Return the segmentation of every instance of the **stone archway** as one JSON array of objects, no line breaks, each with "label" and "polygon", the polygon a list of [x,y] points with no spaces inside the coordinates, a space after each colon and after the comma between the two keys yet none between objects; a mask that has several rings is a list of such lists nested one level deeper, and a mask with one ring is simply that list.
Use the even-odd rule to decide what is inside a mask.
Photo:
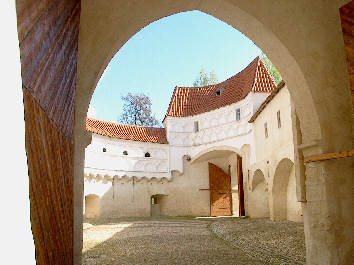
[{"label": "stone archway", "polygon": [[290,176],[293,172],[294,175],[294,164],[289,158],[283,158],[278,164],[276,168],[273,180],[272,188],[271,207],[271,219],[275,221],[287,220],[288,212],[288,189]]},{"label": "stone archway", "polygon": [[251,191],[249,191],[248,196],[248,215],[251,217],[256,218],[265,217],[269,217],[269,195],[267,182],[262,171],[258,169],[254,172],[251,184]]},{"label": "stone archway", "polygon": [[[85,40],[79,52],[78,86],[79,94],[84,96],[77,99],[76,118],[77,137],[84,135],[83,126],[90,98],[84,95],[91,95],[96,84],[106,66],[112,57],[126,41],[142,27],[162,17],[188,10],[200,10],[224,21],[242,32],[256,43],[268,56],[280,71],[287,83],[300,121],[301,133],[299,154],[306,156],[351,149],[351,130],[352,116],[345,62],[338,12],[342,1],[331,1],[326,7],[318,8],[315,2],[305,0],[280,4],[273,3],[278,8],[273,8],[272,3],[262,2],[256,8],[251,1],[212,1],[206,0],[169,2],[171,1],[142,1],[132,4],[128,3],[99,2],[89,1],[82,7],[80,40]],[[310,195],[306,202],[304,213],[314,217],[306,220],[305,228],[311,224],[318,224],[320,219],[328,219],[328,211],[338,213],[336,209]],[[318,231],[306,234],[307,242],[314,242],[318,251],[312,251],[314,256],[308,255],[308,261],[325,259],[317,254],[324,249],[331,254],[334,249],[327,244],[325,239],[327,232],[321,229],[319,225],[315,225]],[[323,162],[313,167],[321,167],[321,173],[336,176],[338,172]],[[349,246],[346,240],[338,240],[345,237],[344,230],[336,235],[327,235],[339,242],[348,250]],[[349,180],[343,176],[350,173],[350,163],[347,158],[342,168],[347,173],[340,175],[343,183]],[[348,198],[342,198],[339,208],[350,207],[351,203]],[[324,192],[329,190],[323,186],[335,187],[334,183],[329,184],[332,179],[339,179],[333,176],[328,183],[322,185]],[[342,229],[351,227],[351,218],[347,217]],[[325,209],[319,216],[312,211],[319,207]],[[311,10],[306,20],[303,13],[304,9]],[[332,82],[328,82],[327,76],[335,76]],[[340,139],[333,140],[333,135],[341,135]],[[308,196],[314,189],[307,187]],[[134,14],[134,20],[129,19],[129,13]],[[318,180],[320,176],[314,176],[314,183]],[[340,67],[325,67],[325,65],[335,65]],[[317,234],[324,237],[318,241]],[[325,195],[330,199],[332,192]],[[296,27],[301,20],[302,27]],[[312,243],[307,249],[314,249]],[[327,259],[339,256],[335,254]],[[81,175],[78,168],[77,177]],[[307,36],[312,36],[311,42]],[[75,158],[80,160],[80,154]],[[329,28],[329,21],[333,22]],[[317,174],[315,169],[312,174]],[[341,213],[342,218],[346,215]]]},{"label": "stone archway", "polygon": [[[349,1],[343,0],[328,1],[320,6],[317,1],[275,1],[259,2],[256,7],[252,1],[242,0],[213,1],[209,0],[181,1],[160,0],[132,2],[127,0],[119,1],[78,1],[46,2],[40,1],[17,1],[17,11],[26,116],[26,144],[29,174],[31,180],[32,230],[35,238],[43,237],[41,227],[48,231],[48,240],[36,242],[38,263],[47,264],[54,260],[67,264],[71,263],[71,252],[75,249],[74,262],[79,264],[81,255],[82,219],[82,185],[84,150],[90,138],[85,132],[84,121],[92,92],[103,70],[112,56],[134,33],[147,24],[162,17],[187,10],[197,9],[213,15],[240,30],[262,48],[281,72],[289,87],[298,113],[301,129],[300,155],[309,156],[352,149],[352,114],[348,78],[346,70],[342,36],[338,9]],[[303,198],[308,262],[320,264],[346,264],[350,257],[352,222],[351,208],[352,204],[352,159],[332,160],[306,164],[306,199]],[[49,220],[59,218],[51,213],[52,206],[65,216],[65,220],[58,222],[57,230],[52,229]],[[47,191],[41,187],[52,187],[47,205],[40,201]],[[58,235],[61,243],[52,245],[50,238]],[[77,55],[79,23],[80,27],[80,47]],[[44,45],[33,45],[35,39]],[[45,163],[35,164],[42,159]],[[57,183],[56,178],[65,180]],[[47,150],[57,150],[49,154]],[[57,165],[58,157],[62,163]],[[82,5],[81,22],[80,9]]]}]

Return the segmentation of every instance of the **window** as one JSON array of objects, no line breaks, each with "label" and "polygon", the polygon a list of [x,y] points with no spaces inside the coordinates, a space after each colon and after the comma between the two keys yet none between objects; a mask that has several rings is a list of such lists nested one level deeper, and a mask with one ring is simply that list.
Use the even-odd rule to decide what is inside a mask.
[{"label": "window", "polygon": [[105,152],[107,151],[106,148],[103,148],[102,151]]},{"label": "window", "polygon": [[198,121],[195,121],[194,124],[194,132],[199,132],[199,125]]},{"label": "window", "polygon": [[151,204],[153,205],[158,204],[158,197],[151,197]]},{"label": "window", "polygon": [[221,89],[216,91],[216,95],[219,96],[221,95],[224,89],[225,88],[221,88]]},{"label": "window", "polygon": [[264,124],[265,134],[265,138],[268,138],[268,134],[267,123]]},{"label": "window", "polygon": [[146,152],[145,155],[145,157],[150,157],[151,156],[149,152]]},{"label": "window", "polygon": [[278,128],[281,128],[281,123],[280,110],[277,111],[277,116]]},{"label": "window", "polygon": [[128,155],[128,152],[127,151],[123,151],[123,155]]},{"label": "window", "polygon": [[240,113],[240,108],[237,108],[236,111],[236,121],[239,121],[241,116]]}]

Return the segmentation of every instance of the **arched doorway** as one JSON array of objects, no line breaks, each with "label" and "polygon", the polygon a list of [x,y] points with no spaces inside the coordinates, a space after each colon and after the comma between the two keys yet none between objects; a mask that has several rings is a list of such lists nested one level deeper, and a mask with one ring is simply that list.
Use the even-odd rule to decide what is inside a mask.
[{"label": "arched doorway", "polygon": [[192,157],[189,167],[194,167],[199,170],[204,167],[205,173],[204,177],[208,182],[204,184],[210,186],[198,190],[204,193],[209,193],[207,197],[210,209],[209,214],[211,216],[221,216],[226,215],[241,216],[245,215],[244,206],[243,173],[244,175],[242,165],[247,162],[242,159],[245,155],[241,149],[231,146],[214,146],[201,151]]},{"label": "arched doorway", "polygon": [[250,217],[256,218],[265,217],[269,217],[269,195],[267,182],[262,171],[258,169],[254,172],[252,180],[251,190],[248,194],[248,213]]},{"label": "arched doorway", "polygon": [[94,194],[90,194],[86,196],[85,197],[85,218],[91,219],[89,218],[95,218],[95,219],[100,217],[100,198],[98,195]]},{"label": "arched doorway", "polygon": [[296,190],[295,175],[294,164],[289,158],[283,158],[278,164],[275,170],[273,181],[272,189],[271,206],[271,219],[275,221],[287,220],[300,221],[301,219],[301,207],[299,202],[297,202],[296,195]]}]

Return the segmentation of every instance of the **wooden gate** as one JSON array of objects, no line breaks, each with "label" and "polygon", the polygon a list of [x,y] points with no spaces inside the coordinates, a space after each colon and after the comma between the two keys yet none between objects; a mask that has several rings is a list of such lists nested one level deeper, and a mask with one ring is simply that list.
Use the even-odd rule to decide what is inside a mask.
[{"label": "wooden gate", "polygon": [[232,205],[231,194],[231,179],[230,175],[226,174],[222,169],[215,165],[209,162],[209,178],[210,200],[210,215],[215,216],[232,215],[232,211],[231,209]]}]

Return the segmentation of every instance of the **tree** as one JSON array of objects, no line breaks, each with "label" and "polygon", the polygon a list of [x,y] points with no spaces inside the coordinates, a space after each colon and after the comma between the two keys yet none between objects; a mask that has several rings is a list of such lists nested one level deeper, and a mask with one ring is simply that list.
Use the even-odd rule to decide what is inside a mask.
[{"label": "tree", "polygon": [[276,84],[280,84],[279,83],[282,79],[282,78],[279,72],[269,59],[265,54],[262,54],[261,59],[264,64],[269,72],[273,79]]},{"label": "tree", "polygon": [[125,96],[120,97],[123,101],[123,113],[121,116],[120,122],[127,124],[143,126],[160,126],[159,122],[152,113],[151,108],[152,103],[149,97],[143,93],[139,93],[133,94],[134,93],[129,93]]},{"label": "tree", "polygon": [[218,83],[218,79],[214,71],[211,71],[208,75],[203,68],[200,70],[199,77],[194,81],[193,86],[195,87],[200,86],[204,86]]}]

